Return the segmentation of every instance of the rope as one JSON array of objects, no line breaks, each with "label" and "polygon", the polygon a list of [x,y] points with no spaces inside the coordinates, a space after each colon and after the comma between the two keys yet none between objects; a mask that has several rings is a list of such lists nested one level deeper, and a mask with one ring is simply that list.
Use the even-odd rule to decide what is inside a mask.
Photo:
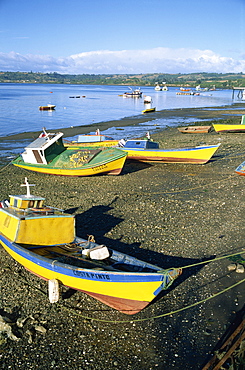
[{"label": "rope", "polygon": [[215,259],[212,259],[200,262],[182,267],[180,268],[184,269],[200,265],[205,264],[211,262],[213,262],[227,258],[228,258],[241,254],[245,252],[245,249],[244,249],[239,252],[228,255],[223,256],[214,258]]},{"label": "rope", "polygon": [[1,168],[0,167],[0,172],[1,172],[7,168],[8,166],[12,164],[12,162],[9,162],[9,163]]},{"label": "rope", "polygon": [[[91,321],[103,322],[108,323],[116,323],[114,324],[123,323],[142,322],[150,320],[153,320],[172,315],[189,309],[206,302],[224,293],[245,282],[245,277],[244,279],[222,290],[221,291],[199,301],[189,305],[176,310],[171,311],[163,314],[152,316],[145,318],[134,319],[126,320],[110,320],[95,318],[83,315],[75,310],[74,308],[65,305],[58,302],[55,305],[60,307],[60,308],[70,312],[84,319]],[[206,263],[215,261],[241,254],[244,250],[228,255],[223,256],[210,260],[205,261],[190,265],[187,265],[181,268],[183,269],[192,267]],[[38,290],[42,294],[46,296],[46,293],[39,288],[34,286],[27,281],[23,276],[19,276],[22,280],[26,284],[33,289]]]},{"label": "rope", "polygon": [[59,305],[59,307],[63,308],[83,318],[88,320],[92,320],[100,322],[113,323],[117,324],[120,323],[125,324],[123,323],[141,322],[158,319],[164,317],[168,316],[187,310],[196,306],[202,303],[204,303],[222,294],[239,285],[245,282],[245,277],[244,279],[236,283],[231,286],[226,288],[221,291],[210,296],[204,299],[189,305],[176,310],[171,311],[163,314],[153,316],[145,318],[138,319],[124,320],[109,320],[94,318],[82,315],[71,308],[68,307],[64,305]]}]

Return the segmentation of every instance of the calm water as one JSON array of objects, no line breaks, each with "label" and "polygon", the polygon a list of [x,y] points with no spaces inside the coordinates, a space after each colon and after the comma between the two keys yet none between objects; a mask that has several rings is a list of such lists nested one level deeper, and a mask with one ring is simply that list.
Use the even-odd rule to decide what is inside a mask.
[{"label": "calm water", "polygon": [[[61,129],[67,127],[84,125],[111,120],[118,120],[125,117],[141,115],[144,108],[143,98],[124,98],[120,95],[126,91],[130,91],[128,87],[119,86],[81,85],[26,84],[0,84],[0,136],[5,136],[18,133],[30,131],[41,131],[44,126],[49,130]],[[140,87],[144,95],[150,95],[157,110],[180,108],[209,107],[216,106],[231,105],[236,101],[232,99],[232,90],[220,90],[209,92],[203,92],[198,96],[180,96],[175,93],[180,90],[176,88],[169,88],[169,91],[156,92],[153,87]],[[179,118],[166,119],[159,119],[147,122],[131,127],[123,127],[123,131],[119,131],[113,127],[103,132],[119,139],[145,135],[146,131],[154,131],[157,126],[161,128],[166,126],[177,125],[184,122]],[[49,103],[56,105],[56,109],[52,112],[44,111],[39,111],[39,106],[48,104]],[[2,143],[0,150],[2,155],[6,151],[5,143]],[[194,118],[183,121],[187,123],[198,120]],[[92,133],[96,129],[96,125],[91,130]],[[23,141],[19,146],[23,149]],[[16,150],[18,151],[18,143],[16,143]]]},{"label": "calm water", "polygon": [[[124,98],[119,95],[126,91],[130,91],[128,87],[114,86],[67,85],[13,84],[0,84],[0,136],[2,136],[29,131],[41,131],[43,126],[49,129],[63,128],[73,126],[84,125],[136,115],[140,115],[142,110],[144,109],[143,98]],[[156,92],[153,87],[141,87],[143,95],[150,95],[157,110],[177,108],[220,106],[233,103],[231,90],[227,90],[208,92],[203,93],[199,96],[180,96],[176,95],[177,88],[171,88],[166,92]],[[56,110],[52,112],[42,111],[38,109],[40,105],[46,105],[49,103],[56,105]]]}]

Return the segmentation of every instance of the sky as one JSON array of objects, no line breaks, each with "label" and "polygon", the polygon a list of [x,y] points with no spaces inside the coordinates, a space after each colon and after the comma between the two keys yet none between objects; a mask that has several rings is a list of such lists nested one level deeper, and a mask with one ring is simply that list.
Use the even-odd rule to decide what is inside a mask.
[{"label": "sky", "polygon": [[55,72],[63,74],[113,74],[174,73],[212,72],[221,73],[245,73],[245,0],[22,0],[0,0],[0,71],[42,72],[46,73]]}]

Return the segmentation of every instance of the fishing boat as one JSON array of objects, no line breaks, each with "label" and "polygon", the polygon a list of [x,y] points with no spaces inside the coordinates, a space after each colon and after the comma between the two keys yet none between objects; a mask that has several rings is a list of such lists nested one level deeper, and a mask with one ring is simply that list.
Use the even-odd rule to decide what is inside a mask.
[{"label": "fishing boat", "polygon": [[240,133],[245,132],[245,121],[244,123],[238,124],[213,124],[214,130],[218,133]]},{"label": "fishing boat", "polygon": [[220,143],[216,145],[212,145],[192,147],[187,148],[167,149],[160,149],[158,143],[153,141],[149,138],[146,139],[122,140],[119,141],[119,148],[123,151],[127,152],[127,158],[133,160],[145,162],[152,162],[175,163],[198,164],[203,164],[209,161],[219,147]]},{"label": "fishing boat", "polygon": [[126,159],[126,152],[123,156],[121,151],[115,148],[83,148],[75,149],[71,147],[65,147],[62,138],[63,134],[62,132],[54,133],[47,133],[44,129],[44,133],[26,147],[24,152],[11,162],[12,164],[18,167],[32,171],[54,175],[75,176],[89,176],[101,174],[116,175],[120,175]]},{"label": "fishing boat", "polygon": [[182,133],[209,133],[211,131],[212,127],[213,126],[189,126],[185,127],[180,127],[176,128]]},{"label": "fishing boat", "polygon": [[51,104],[46,105],[48,106],[39,106],[39,110],[45,111],[50,110],[54,110],[56,106]]},{"label": "fishing boat", "polygon": [[133,89],[129,87],[129,89],[132,91],[128,92],[125,92],[123,95],[123,97],[142,97],[142,93],[140,89],[140,88],[133,90],[131,90]]},{"label": "fishing boat", "polygon": [[162,291],[168,289],[173,282],[181,273],[181,268],[170,268],[164,269],[102,245],[97,244],[91,235],[87,240],[75,237],[75,216],[48,206],[44,205],[45,198],[30,194],[30,188],[34,184],[29,184],[25,177],[26,195],[10,195],[9,201],[5,200],[0,203],[0,243],[10,256],[32,273],[48,282],[49,290],[49,298],[51,303],[57,302],[59,298],[59,284],[81,291],[111,307],[123,313],[131,315],[139,312],[143,309]]},{"label": "fishing boat", "polygon": [[245,161],[241,163],[235,170],[235,171],[237,174],[245,176]]},{"label": "fishing boat", "polygon": [[142,113],[144,114],[145,113],[149,113],[154,112],[156,108],[154,107],[150,108],[148,108],[143,110]]},{"label": "fishing boat", "polygon": [[150,96],[145,96],[144,99],[144,104],[151,104],[152,102],[152,97]]},{"label": "fishing boat", "polygon": [[157,82],[155,87],[155,91],[161,91],[162,89],[158,82]]},{"label": "fishing boat", "polygon": [[82,135],[78,135],[77,140],[73,141],[64,140],[64,145],[67,147],[76,148],[80,148],[81,146],[86,147],[113,147],[117,146],[118,142],[118,140],[116,140],[109,136],[101,134],[99,129],[97,130],[96,130],[95,134]]}]

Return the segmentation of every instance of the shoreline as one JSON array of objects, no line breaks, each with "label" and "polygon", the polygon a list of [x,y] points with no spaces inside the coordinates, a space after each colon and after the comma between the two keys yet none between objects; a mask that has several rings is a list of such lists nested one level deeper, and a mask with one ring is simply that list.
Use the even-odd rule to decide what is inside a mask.
[{"label": "shoreline", "polygon": [[[61,288],[61,299],[58,304],[49,304],[47,292],[47,283],[27,271],[12,259],[1,246],[0,251],[0,284],[3,288],[0,297],[1,316],[8,318],[19,343],[2,336],[0,344],[0,358],[3,368],[10,368],[18,364],[18,370],[33,369],[45,370],[49,367],[68,370],[72,369],[109,370],[156,369],[195,370],[200,369],[238,313],[244,308],[244,283],[230,290],[224,291],[245,278],[244,273],[229,272],[227,266],[234,261],[229,258],[183,269],[183,273],[169,289],[140,313],[131,317],[117,312],[83,293]],[[75,178],[39,174],[12,166],[4,167],[4,175],[0,179],[2,200],[10,194],[21,194],[20,186],[25,176],[35,185],[33,193],[45,197],[47,205],[67,210],[76,216],[76,234],[84,239],[93,234],[97,243],[103,244],[165,268],[170,267],[183,267],[224,255],[244,251],[244,177],[235,174],[234,170],[245,158],[244,144],[245,134],[218,134],[213,131],[207,134],[182,134],[174,127],[168,127],[151,135],[164,146],[173,147],[194,146],[204,142],[210,144],[221,142],[220,147],[211,161],[204,165],[195,165],[127,162],[120,176],[99,176]],[[214,119],[241,120],[236,111],[199,109],[184,113],[192,114],[197,113],[208,119],[213,115]],[[43,333],[35,331],[35,326],[44,327]],[[24,323],[22,327],[17,326],[17,319]],[[245,252],[241,253],[241,259],[245,260]],[[223,295],[214,295],[224,290]],[[60,347],[66,351],[65,357]]]},{"label": "shoreline", "polygon": [[[245,113],[245,102],[243,103],[235,103],[232,105],[236,108],[231,109],[231,106],[212,107],[190,108],[182,108],[167,110],[156,111],[148,115],[138,115],[129,117],[125,117],[117,120],[103,121],[87,125],[85,125],[56,129],[56,132],[60,131],[64,133],[64,137],[68,137],[75,136],[79,134],[86,134],[93,130],[93,128],[98,129],[102,131],[112,127],[121,127],[138,125],[140,123],[155,120],[160,118],[183,117],[183,118],[190,117],[195,117],[198,119],[217,119],[221,117],[224,118],[227,116],[234,116],[241,115]],[[29,132],[21,133],[0,137],[0,141],[9,141],[14,140],[16,141],[28,139],[33,139],[37,137],[40,133],[40,131],[31,131]],[[46,130],[50,131],[54,131],[53,129],[49,130],[46,126]]]}]

